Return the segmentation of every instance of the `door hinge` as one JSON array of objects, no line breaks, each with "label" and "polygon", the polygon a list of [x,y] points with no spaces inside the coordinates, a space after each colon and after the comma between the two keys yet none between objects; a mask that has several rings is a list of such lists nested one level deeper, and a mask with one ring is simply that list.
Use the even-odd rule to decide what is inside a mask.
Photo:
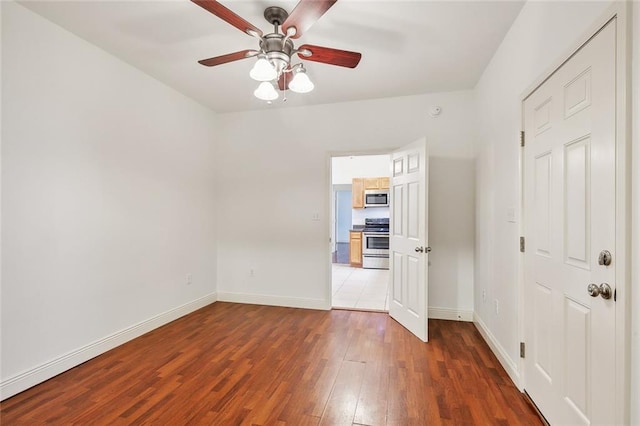
[{"label": "door hinge", "polygon": [[521,236],[519,242],[519,246],[520,252],[524,253],[525,251],[525,237],[523,236]]},{"label": "door hinge", "polygon": [[521,358],[525,358],[525,344],[524,342],[520,342],[520,356]]},{"label": "door hinge", "polygon": [[525,146],[525,133],[524,131],[520,131],[520,146],[523,147]]},{"label": "door hinge", "polygon": [[617,301],[617,289],[614,289],[613,298],[614,302]]}]

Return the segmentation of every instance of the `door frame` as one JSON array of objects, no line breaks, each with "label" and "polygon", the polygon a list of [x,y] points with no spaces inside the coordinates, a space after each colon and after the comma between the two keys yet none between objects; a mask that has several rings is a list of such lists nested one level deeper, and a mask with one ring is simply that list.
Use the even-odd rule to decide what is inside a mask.
[{"label": "door frame", "polygon": [[326,198],[325,202],[328,210],[326,211],[328,220],[325,229],[326,234],[328,237],[328,246],[325,252],[325,261],[326,269],[325,290],[326,310],[333,310],[332,277],[332,252],[335,234],[332,230],[331,218],[335,213],[335,209],[333,195],[332,158],[337,157],[360,156],[383,155],[391,156],[393,149],[376,149],[378,150],[336,151],[328,151],[326,155],[326,170],[328,171],[326,179],[326,189],[325,193]]},{"label": "door frame", "polygon": [[[626,2],[616,2],[583,33],[573,45],[520,95],[521,115],[520,130],[524,132],[524,101],[612,19],[617,19],[616,46],[616,226],[616,261],[615,268],[617,293],[615,327],[616,355],[615,377],[616,381],[616,424],[630,424],[630,402],[631,292],[631,263],[629,259],[631,252],[631,125],[631,70],[631,36],[630,5]],[[524,253],[520,253],[518,260],[518,332],[521,342],[525,342],[525,329],[524,316],[525,304]],[[519,235],[524,235],[524,148],[519,149],[519,218]],[[525,389],[524,359],[520,357],[519,364],[520,378],[518,386],[521,391]]]}]

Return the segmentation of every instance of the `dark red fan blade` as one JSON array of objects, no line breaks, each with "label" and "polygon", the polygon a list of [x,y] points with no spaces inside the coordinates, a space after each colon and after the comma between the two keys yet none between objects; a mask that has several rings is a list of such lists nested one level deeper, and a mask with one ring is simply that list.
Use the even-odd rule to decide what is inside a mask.
[{"label": "dark red fan blade", "polygon": [[249,30],[256,32],[259,36],[263,35],[262,31],[227,8],[215,0],[190,0],[193,2],[230,24],[244,32],[250,35],[248,31]]},{"label": "dark red fan blade", "polygon": [[198,61],[201,64],[209,67],[218,65],[255,56],[260,52],[253,50],[244,50],[224,55],[202,60]]},{"label": "dark red fan blade", "polygon": [[[293,77],[293,76],[291,72],[282,72],[278,80],[278,86],[281,91],[288,90],[290,81]],[[290,71],[291,67],[287,67],[287,71],[288,69]]]},{"label": "dark red fan blade", "polygon": [[332,7],[337,0],[301,0],[294,9],[282,25],[283,30],[286,34],[288,27],[295,27],[296,33],[291,38],[297,39],[311,27],[328,9]]},{"label": "dark red fan blade", "polygon": [[[361,57],[361,53],[348,51],[324,47],[305,44],[300,46],[298,49],[298,56],[302,59],[350,68],[354,68],[359,64]],[[308,56],[303,54],[304,49],[312,53]]]}]

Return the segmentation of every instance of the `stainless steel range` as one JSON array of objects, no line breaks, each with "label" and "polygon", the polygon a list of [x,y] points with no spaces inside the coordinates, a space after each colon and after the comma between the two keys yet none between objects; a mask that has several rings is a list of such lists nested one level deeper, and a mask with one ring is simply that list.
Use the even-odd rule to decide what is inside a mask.
[{"label": "stainless steel range", "polygon": [[362,251],[363,259],[363,268],[374,269],[389,269],[389,218],[366,218],[363,233]]}]

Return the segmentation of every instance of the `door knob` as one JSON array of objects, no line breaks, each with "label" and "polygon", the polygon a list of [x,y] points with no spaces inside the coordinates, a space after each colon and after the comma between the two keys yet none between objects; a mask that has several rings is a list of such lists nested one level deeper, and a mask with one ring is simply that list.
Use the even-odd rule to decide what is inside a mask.
[{"label": "door knob", "polygon": [[603,283],[599,285],[599,290],[600,296],[604,299],[610,299],[612,296],[612,290],[609,284],[607,283]]},{"label": "door knob", "polygon": [[426,250],[424,250],[428,253],[429,253],[433,250],[432,249],[431,247],[426,247]]},{"label": "door knob", "polygon": [[591,297],[596,297],[600,296],[604,299],[607,300],[611,298],[613,293],[611,288],[608,283],[603,283],[599,286],[593,283],[588,285],[587,291]]},{"label": "door knob", "polygon": [[597,285],[593,283],[591,283],[590,285],[589,283],[587,290],[588,294],[592,297],[598,297],[600,294],[600,287]]},{"label": "door knob", "polygon": [[420,253],[424,252],[424,251],[423,247],[416,247],[415,250],[415,252],[420,252]]}]

